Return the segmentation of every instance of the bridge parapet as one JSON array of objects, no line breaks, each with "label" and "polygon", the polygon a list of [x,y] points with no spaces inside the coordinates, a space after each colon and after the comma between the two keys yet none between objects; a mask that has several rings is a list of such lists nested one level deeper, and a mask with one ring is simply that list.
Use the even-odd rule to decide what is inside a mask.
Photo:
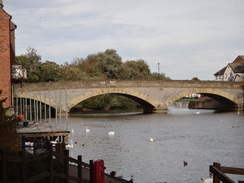
[{"label": "bridge parapet", "polygon": [[139,87],[150,87],[173,88],[215,88],[236,89],[240,89],[242,84],[244,84],[242,82],[214,81],[202,81],[180,80],[166,80],[168,81],[156,80],[151,81],[149,80],[101,80],[97,81],[76,81],[54,82],[31,83],[14,84],[14,89],[16,92],[33,91],[57,90],[73,89],[88,88],[97,88],[120,87],[124,87],[128,88]]}]

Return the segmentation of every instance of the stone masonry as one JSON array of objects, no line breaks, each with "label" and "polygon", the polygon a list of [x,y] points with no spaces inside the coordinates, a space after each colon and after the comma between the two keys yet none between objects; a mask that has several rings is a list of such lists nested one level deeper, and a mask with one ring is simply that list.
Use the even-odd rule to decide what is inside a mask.
[{"label": "stone masonry", "polygon": [[209,81],[187,81],[180,80],[160,81],[132,81],[115,80],[111,81],[81,81],[57,82],[35,83],[25,83],[14,85],[14,98],[24,98],[39,101],[51,106],[58,111],[68,111],[78,103],[87,99],[98,95],[112,93],[123,95],[136,101],[142,105],[145,113],[149,113],[154,112],[159,113],[163,113],[167,111],[167,107],[175,101],[185,96],[196,93],[202,94],[206,96],[209,96],[223,102],[230,101],[235,104],[238,110],[243,110],[243,103],[244,99],[242,86],[242,82],[231,82]]}]

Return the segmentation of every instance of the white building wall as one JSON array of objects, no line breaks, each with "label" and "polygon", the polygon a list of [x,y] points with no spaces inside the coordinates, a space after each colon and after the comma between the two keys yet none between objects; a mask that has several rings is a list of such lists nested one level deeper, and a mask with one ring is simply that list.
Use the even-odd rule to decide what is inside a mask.
[{"label": "white building wall", "polygon": [[244,81],[244,74],[242,73],[240,73],[235,76],[235,81]]},{"label": "white building wall", "polygon": [[223,81],[234,81],[235,77],[236,74],[232,71],[232,68],[228,65],[224,73],[223,77]]},{"label": "white building wall", "polygon": [[215,81],[223,81],[224,79],[223,75],[218,75],[215,77]]}]

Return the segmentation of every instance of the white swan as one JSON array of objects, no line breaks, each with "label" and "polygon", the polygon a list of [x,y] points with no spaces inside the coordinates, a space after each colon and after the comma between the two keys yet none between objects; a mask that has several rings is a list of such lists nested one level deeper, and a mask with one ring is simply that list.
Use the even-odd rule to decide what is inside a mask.
[{"label": "white swan", "polygon": [[56,144],[58,143],[58,136],[54,141],[50,141],[50,143],[55,145]]},{"label": "white swan", "polygon": [[149,140],[149,142],[154,142],[154,139],[151,137]]},{"label": "white swan", "polygon": [[33,149],[34,143],[34,142],[27,141],[26,143],[25,141],[25,146],[32,147]]},{"label": "white swan", "polygon": [[200,111],[197,111],[196,114],[200,114]]},{"label": "white swan", "polygon": [[213,183],[213,179],[211,178],[206,178],[208,179],[201,178],[201,183]]},{"label": "white swan", "polygon": [[71,132],[74,133],[74,129],[72,128]]},{"label": "white swan", "polygon": [[33,150],[34,149],[33,145],[34,147],[34,142],[27,141],[26,143],[25,141],[25,146],[27,150]]},{"label": "white swan", "polygon": [[90,130],[87,126],[86,128],[86,132],[90,132]]},{"label": "white swan", "polygon": [[68,144],[65,146],[67,150],[68,149],[73,148],[73,142],[74,141],[70,140],[71,144]]},{"label": "white swan", "polygon": [[112,135],[116,134],[115,133],[114,131],[111,131],[107,134]]}]

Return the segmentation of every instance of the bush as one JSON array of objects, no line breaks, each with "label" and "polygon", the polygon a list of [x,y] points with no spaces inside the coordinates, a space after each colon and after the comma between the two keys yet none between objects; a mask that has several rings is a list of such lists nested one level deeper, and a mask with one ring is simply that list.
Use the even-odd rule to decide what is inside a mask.
[{"label": "bush", "polygon": [[[17,127],[20,120],[18,119],[14,116],[9,116],[6,114],[9,109],[10,108],[5,108],[4,109],[3,104],[6,100],[6,98],[4,99],[0,99],[0,137],[0,147],[3,148],[7,149],[12,150],[16,149],[16,145],[15,147],[17,136]],[[2,93],[0,90],[0,94]]]}]

